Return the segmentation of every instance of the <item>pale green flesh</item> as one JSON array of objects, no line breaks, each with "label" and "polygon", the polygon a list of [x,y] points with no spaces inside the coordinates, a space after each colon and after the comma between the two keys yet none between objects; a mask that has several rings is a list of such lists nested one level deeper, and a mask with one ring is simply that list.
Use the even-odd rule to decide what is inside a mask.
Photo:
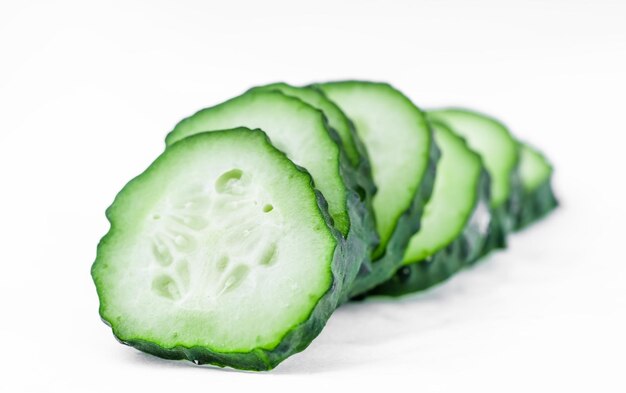
[{"label": "pale green flesh", "polygon": [[334,221],[335,227],[345,236],[351,227],[347,208],[347,191],[339,169],[340,149],[328,133],[324,116],[321,112],[300,100],[275,91],[252,91],[213,107],[205,109],[180,122],[168,136],[166,142],[169,145],[187,136],[200,132],[237,127],[259,128],[264,130],[278,149],[285,152],[289,158],[309,171],[314,180],[316,188],[322,192],[329,205],[329,212]]},{"label": "pale green flesh", "polygon": [[339,108],[319,91],[310,87],[297,87],[289,85],[285,83],[276,83],[254,88],[251,90],[277,90],[289,96],[293,96],[322,111],[327,118],[329,126],[336,131],[340,138],[346,154],[353,165],[357,165],[361,158],[352,135],[351,127],[348,119]]},{"label": "pale green flesh", "polygon": [[452,242],[463,230],[474,210],[478,196],[478,184],[480,180],[482,165],[480,157],[467,146],[464,140],[442,124],[433,121],[432,125],[436,142],[441,151],[441,157],[437,165],[437,175],[435,180],[433,193],[425,208],[420,231],[412,237],[406,251],[403,262],[405,265],[424,260]]},{"label": "pale green flesh", "polygon": [[332,285],[331,265],[337,243],[323,217],[309,176],[299,170],[268,143],[263,133],[248,129],[197,135],[173,145],[145,172],[126,186],[107,213],[113,227],[98,247],[98,258],[92,271],[101,300],[101,314],[112,326],[117,337],[124,341],[153,342],[164,348],[187,347],[204,347],[217,352],[248,352],[259,348],[270,349],[276,347],[284,336],[309,317],[311,311]]},{"label": "pale green flesh", "polygon": [[409,209],[428,167],[431,145],[430,133],[427,122],[420,111],[404,96],[396,90],[385,84],[345,82],[317,85],[326,95],[340,107],[355,124],[357,132],[364,144],[370,158],[373,178],[377,188],[377,192],[373,199],[373,206],[380,243],[374,254],[375,258],[383,253],[401,215]]},{"label": "pale green flesh", "polygon": [[552,168],[543,155],[526,144],[520,144],[520,166],[519,164],[520,175],[523,187],[526,192],[532,192],[549,179],[552,172]]},{"label": "pale green flesh", "polygon": [[465,110],[454,109],[428,111],[428,117],[436,121],[442,122],[464,138],[472,149],[479,153],[491,178],[491,199],[492,207],[497,208],[504,204],[511,194],[511,176],[518,162],[519,156],[517,141],[511,135],[505,126],[495,120],[484,115]]}]

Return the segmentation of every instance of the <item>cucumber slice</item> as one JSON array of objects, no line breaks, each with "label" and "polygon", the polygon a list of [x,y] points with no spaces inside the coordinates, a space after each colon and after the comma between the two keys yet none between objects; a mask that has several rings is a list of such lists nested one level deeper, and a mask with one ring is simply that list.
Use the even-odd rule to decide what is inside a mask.
[{"label": "cucumber slice", "polygon": [[319,91],[310,87],[296,87],[281,82],[252,88],[251,91],[257,91],[261,90],[266,91],[279,91],[289,96],[295,97],[322,111],[327,118],[329,126],[335,130],[340,138],[347,156],[353,165],[357,166],[361,160],[367,156],[362,144],[357,142],[359,139],[351,126],[350,121],[337,105],[327,98]]},{"label": "cucumber slice", "polygon": [[326,97],[320,90],[310,87],[298,87],[283,83],[275,83],[253,88],[249,91],[278,91],[284,94],[301,100],[322,112],[326,118],[331,132],[331,136],[338,136],[336,142],[342,145],[348,159],[355,169],[356,177],[350,176],[343,179],[352,184],[348,184],[348,189],[355,189],[367,206],[367,214],[359,221],[367,221],[362,225],[358,227],[363,229],[361,237],[368,240],[372,247],[376,247],[379,243],[375,227],[372,204],[372,197],[377,192],[372,177],[370,162],[365,146],[356,132],[350,120],[335,103]]},{"label": "cucumber slice", "polygon": [[558,206],[558,202],[552,190],[551,183],[553,168],[544,156],[537,150],[526,144],[520,143],[520,176],[522,184],[522,198],[516,221],[516,230],[522,229],[538,220],[553,210]]},{"label": "cucumber slice", "polygon": [[273,147],[264,133],[258,130],[237,129],[199,134],[185,139],[171,146],[143,173],[126,185],[106,212],[112,227],[99,244],[92,274],[99,295],[101,316],[121,342],[161,357],[254,370],[270,370],[287,357],[302,350],[317,336],[340,299],[347,258],[340,248],[342,237],[332,228],[322,195],[314,190],[310,176]]},{"label": "cucumber slice", "polygon": [[429,119],[443,123],[460,135],[465,138],[469,146],[480,154],[491,180],[491,221],[489,237],[485,246],[484,254],[495,248],[502,248],[506,246],[506,234],[514,228],[515,215],[519,205],[519,195],[520,183],[518,171],[519,153],[518,143],[503,124],[491,117],[470,110],[453,108],[430,111],[428,113]]},{"label": "cucumber slice", "polygon": [[249,92],[213,107],[204,109],[178,123],[166,138],[166,144],[170,145],[185,137],[201,132],[242,126],[263,129],[268,135],[276,147],[285,152],[290,159],[310,172],[316,186],[324,195],[329,205],[329,212],[336,226],[344,235],[348,233],[350,225],[349,215],[347,209],[347,193],[340,171],[340,149],[332,139],[325,125],[325,119],[321,113],[300,100],[275,91],[255,91]]},{"label": "cucumber slice", "polygon": [[315,86],[320,89],[343,110],[354,123],[358,134],[363,141],[370,157],[374,182],[377,187],[377,192],[373,199],[373,206],[380,243],[373,254],[374,261],[363,265],[355,282],[352,295],[358,295],[389,279],[401,264],[405,249],[411,236],[419,229],[422,210],[432,191],[438,150],[432,138],[432,134],[424,115],[408,98],[388,84],[356,81],[346,81],[320,84]]},{"label": "cucumber slice", "polygon": [[437,167],[437,175],[432,196],[424,210],[421,230],[412,237],[404,255],[403,265],[391,279],[370,291],[368,295],[387,295],[398,296],[426,289],[447,279],[471,262],[480,256],[488,231],[490,217],[489,210],[489,180],[479,155],[469,148],[463,138],[457,135],[442,123],[432,122],[436,144],[442,152]]},{"label": "cucumber slice", "polygon": [[347,289],[354,279],[364,259],[368,259],[373,246],[371,220],[357,188],[355,170],[332,137],[325,118],[321,112],[297,98],[288,96],[278,91],[251,91],[213,107],[204,109],[181,121],[167,137],[166,142],[169,145],[187,136],[200,132],[241,126],[262,129],[266,132],[275,146],[287,154],[290,159],[307,170],[314,179],[315,187],[322,192],[328,203],[328,209],[336,227],[346,237],[345,252],[354,262],[345,277]]}]

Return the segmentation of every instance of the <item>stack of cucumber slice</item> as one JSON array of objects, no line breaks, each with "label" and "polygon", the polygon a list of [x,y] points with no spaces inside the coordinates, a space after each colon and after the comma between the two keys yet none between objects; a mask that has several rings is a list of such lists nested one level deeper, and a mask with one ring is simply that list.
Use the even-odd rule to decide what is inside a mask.
[{"label": "stack of cucumber slice", "polygon": [[161,357],[250,370],[268,370],[308,346],[320,332],[335,309],[348,300],[374,295],[397,296],[424,290],[442,282],[495,249],[506,247],[506,235],[538,220],[558,205],[551,188],[552,167],[539,151],[515,139],[504,125],[488,116],[464,109],[421,110],[396,88],[384,83],[342,81],[299,87],[278,83],[254,88],[240,96],[185,118],[167,135],[165,151],[143,172],[121,190],[106,214],[112,226],[99,244],[92,272],[100,301],[100,315],[121,342]]}]

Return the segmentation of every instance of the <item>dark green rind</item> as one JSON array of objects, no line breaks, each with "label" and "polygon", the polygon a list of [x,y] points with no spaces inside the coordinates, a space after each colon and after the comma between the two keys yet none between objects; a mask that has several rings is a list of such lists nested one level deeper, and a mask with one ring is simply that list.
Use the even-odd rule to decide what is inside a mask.
[{"label": "dark green rind", "polygon": [[[281,82],[270,84],[251,88],[249,91],[278,91],[286,95],[297,98],[321,111],[327,116],[330,126],[336,130],[339,135],[346,154],[354,166],[358,165],[360,160],[367,157],[355,142],[355,136],[358,138],[349,128],[349,121],[343,112],[319,90],[308,87],[297,87]],[[333,121],[333,115],[337,115],[337,122]]]},{"label": "dark green rind", "polygon": [[[350,293],[351,298],[362,298],[365,293],[391,278],[395,272],[401,265],[405,250],[413,234],[419,231],[424,208],[432,193],[436,174],[436,164],[441,154],[434,140],[432,130],[430,130],[430,137],[428,143],[430,143],[430,152],[426,171],[409,208],[399,217],[394,231],[386,245],[384,254],[375,259],[368,259],[362,264]],[[352,84],[383,85],[400,92],[389,84],[384,83],[361,81],[339,81],[311,85],[315,88],[324,92],[326,86],[340,84]],[[425,117],[424,113],[405,96],[400,93],[404,99],[408,101],[420,115]],[[335,102],[340,109],[342,106]]]},{"label": "dark green rind", "polygon": [[547,180],[534,190],[525,194],[521,204],[521,208],[517,216],[516,226],[515,230],[518,231],[524,229],[544,217],[558,207],[559,203],[553,192],[550,180]]},{"label": "dark green rind", "polygon": [[[346,259],[353,261],[346,267],[343,286],[345,290],[339,303],[344,303],[349,300],[352,295],[352,289],[363,266],[371,262],[371,254],[378,244],[379,238],[376,230],[374,216],[372,212],[372,199],[375,188],[371,179],[371,172],[364,176],[369,176],[369,180],[363,176],[363,171],[356,172],[350,164],[344,151],[340,148],[340,172],[347,190],[347,209],[350,221],[350,228],[342,244],[342,249]],[[341,143],[337,134],[332,128],[328,127],[330,135],[341,148]]]},{"label": "dark green rind", "polygon": [[[351,224],[351,230],[348,237],[346,253],[363,256],[362,262],[358,266],[369,263],[371,254],[378,244],[379,240],[375,227],[375,220],[372,211],[372,198],[376,192],[376,188],[372,179],[371,168],[367,152],[351,121],[335,103],[326,97],[321,90],[310,87],[297,87],[282,83],[276,83],[252,88],[248,91],[277,91],[285,95],[298,99],[322,112],[326,116],[328,130],[334,141],[342,148],[346,145],[333,125],[329,123],[324,108],[331,105],[338,116],[342,117],[340,126],[346,127],[357,158],[351,160],[345,148],[339,149],[342,156],[340,160],[341,170],[348,192],[348,211]],[[364,240],[368,247],[365,255],[361,249],[352,247],[355,242],[350,241],[350,236]],[[346,274],[346,279],[353,281],[360,269],[356,268]],[[344,167],[352,163],[352,169]],[[349,300],[347,295],[344,300]]]},{"label": "dark green rind", "polygon": [[[558,207],[559,203],[553,191],[551,184],[553,172],[552,166],[540,151],[524,143],[520,143],[522,149],[540,159],[547,173],[544,179],[537,184],[535,184],[529,179],[524,178],[522,170],[521,178],[522,184],[520,199],[520,205],[517,211],[515,223],[515,231],[521,230],[536,222]],[[522,165],[524,158],[527,155],[522,155]]]},{"label": "dark green rind", "polygon": [[[443,282],[459,271],[479,258],[488,240],[489,226],[491,222],[490,202],[490,178],[482,163],[480,155],[469,148],[463,137],[459,137],[457,143],[462,143],[477,168],[482,168],[477,173],[476,181],[470,190],[456,190],[470,199],[471,204],[465,215],[460,217],[458,232],[454,234],[455,238],[447,243],[443,243],[430,254],[423,259],[417,259],[409,260],[405,254],[404,266],[400,267],[391,279],[368,292],[366,296],[400,296],[424,290]],[[439,122],[431,122],[432,126],[440,128],[441,132],[454,133],[451,129]],[[444,156],[453,152],[446,151],[445,145],[441,147]],[[433,195],[433,198],[447,198],[444,194]],[[454,176],[453,168],[449,168],[450,176]],[[447,176],[443,173],[438,167],[439,176]],[[447,191],[455,193],[453,189]]]},{"label": "dark green rind", "polygon": [[[490,214],[490,220],[487,235],[480,257],[486,256],[491,252],[496,250],[505,249],[507,246],[507,236],[509,232],[507,229],[509,217],[506,209],[503,205],[497,208],[491,207],[489,208]],[[477,258],[469,262],[472,264],[479,261],[481,259]]]},{"label": "dark green rind", "polygon": [[425,290],[445,281],[464,268],[471,264],[481,256],[487,240],[487,234],[481,222],[484,218],[477,215],[477,208],[481,205],[487,211],[489,204],[489,176],[483,169],[477,188],[477,197],[473,213],[459,236],[444,248],[433,254],[427,259],[406,265],[398,269],[391,279],[369,291],[365,296],[401,296],[416,292]]},{"label": "dark green rind", "polygon": [[[491,217],[488,236],[482,251],[482,257],[495,250],[507,248],[507,234],[513,231],[515,224],[515,217],[520,208],[522,185],[519,173],[519,147],[516,160],[512,169],[509,173],[509,194],[506,200],[501,204],[495,207],[492,202],[490,207]],[[506,126],[494,118],[485,114],[476,111],[463,108],[452,107],[428,111],[428,117],[447,125],[448,127],[463,137],[463,134],[457,132],[452,124],[446,121],[445,115],[445,111],[461,112],[482,118],[496,125],[501,128],[512,138],[514,138]]]},{"label": "dark green rind", "polygon": [[[371,198],[372,194],[360,192],[360,187],[357,176],[342,150],[340,161],[340,169],[347,191],[347,209],[350,221],[350,228],[348,234],[343,239],[340,249],[343,256],[347,261],[344,272],[343,292],[340,301],[340,305],[350,299],[353,286],[363,265],[369,263],[371,254],[379,242],[371,209]],[[338,138],[333,130],[329,128],[332,138]]]},{"label": "dark green rind", "polygon": [[431,135],[431,143],[429,159],[426,173],[414,198],[410,208],[399,219],[394,233],[387,244],[384,255],[378,259],[368,264],[363,265],[356,280],[352,290],[352,296],[356,296],[362,294],[378,285],[390,279],[402,262],[406,248],[413,234],[419,231],[421,224],[421,219],[425,206],[432,194],[436,172],[436,164],[440,156],[440,152]]},{"label": "dark green rind", "polygon": [[520,162],[518,159],[518,163],[515,168],[510,177],[511,185],[511,194],[504,207],[506,233],[514,232],[517,224],[517,216],[522,208],[525,194],[523,180],[520,171]]},{"label": "dark green rind", "polygon": [[333,227],[326,203],[321,193],[315,190],[316,203],[332,236],[336,242],[333,258],[329,263],[332,275],[332,282],[327,291],[318,301],[305,321],[301,322],[280,339],[280,343],[275,348],[257,348],[251,351],[226,353],[199,346],[188,347],[184,346],[164,347],[156,343],[137,337],[121,337],[115,326],[115,321],[106,316],[106,291],[99,283],[100,265],[104,263],[103,248],[111,238],[124,231],[113,217],[116,202],[125,198],[126,191],[141,181],[141,177],[150,175],[159,161],[163,160],[172,149],[182,149],[187,144],[191,144],[204,138],[219,138],[226,134],[249,133],[251,137],[261,138],[268,149],[281,157],[285,164],[293,167],[294,172],[307,177],[313,189],[313,181],[306,170],[292,163],[285,154],[273,147],[267,136],[260,130],[238,129],[200,133],[183,139],[172,145],[140,175],[129,182],[118,194],[115,201],[105,212],[110,224],[109,232],[100,240],[96,259],[91,270],[100,301],[100,315],[103,321],[111,327],[116,338],[122,343],[162,358],[174,360],[188,360],[196,364],[209,364],[221,367],[230,367],[243,370],[262,371],[271,370],[288,357],[305,349],[320,333],[332,313],[340,303],[344,295],[344,275],[351,263],[343,245],[345,241],[339,232]]},{"label": "dark green rind", "polygon": [[[357,171],[346,155],[339,137],[335,131],[329,127],[323,112],[296,97],[285,94],[278,90],[252,90],[237,97],[213,107],[204,109],[178,123],[174,130],[169,133],[165,143],[168,144],[175,139],[177,131],[180,125],[194,120],[197,115],[205,116],[213,110],[218,110],[236,100],[241,100],[247,97],[261,97],[269,95],[278,96],[292,103],[296,110],[314,112],[318,115],[320,124],[328,134],[333,142],[338,145],[339,155],[337,171],[341,177],[346,188],[346,211],[350,226],[344,236],[345,242],[342,243],[342,254],[353,261],[345,272],[343,288],[347,289],[342,301],[349,299],[348,289],[357,276],[363,261],[369,261],[372,249],[377,245],[378,239],[371,210],[371,198],[374,188],[372,180],[368,182],[366,176],[371,176],[371,171],[364,175]],[[369,172],[369,163],[366,168]],[[238,124],[246,126],[248,124]]]},{"label": "dark green rind", "polygon": [[[358,135],[351,120],[346,116],[344,112],[319,89],[311,86],[305,87],[297,87],[280,82],[252,88],[250,91],[264,90],[276,90],[286,95],[299,99],[321,111],[327,117],[328,125],[331,135],[339,145],[343,146],[348,159],[353,165],[356,171],[355,189],[357,189],[359,195],[364,199],[369,210],[371,211],[371,200],[376,191],[376,187],[372,179],[371,167],[367,151],[361,139]],[[341,138],[340,134],[335,128],[342,127],[346,128],[344,134],[348,134],[350,139],[349,143],[353,145],[353,153],[348,155],[347,142]],[[342,124],[331,124],[326,109],[330,107],[341,119],[338,121]],[[360,187],[363,191],[362,192],[356,187]]]},{"label": "dark green rind", "polygon": [[[323,143],[333,144],[336,149],[332,151],[332,165],[325,167],[324,173],[336,181],[332,184],[328,184],[326,190],[321,190],[327,199],[332,191],[337,189],[342,180],[342,169],[352,170],[352,166],[346,165],[341,168],[340,160],[342,147],[336,143],[329,131],[323,113],[299,99],[283,94],[278,91],[250,91],[211,107],[205,108],[182,120],[168,134],[165,141],[167,146],[187,136],[202,132],[215,130],[213,122],[220,124],[218,129],[236,127],[263,128],[260,124],[266,121],[258,121],[257,115],[268,121],[272,121],[286,117],[280,110],[287,110],[291,120],[298,121],[304,124],[311,125],[317,134],[312,137],[317,139],[311,141],[311,145],[318,146]],[[334,200],[334,212],[331,208],[331,215],[335,221],[335,225],[345,236],[349,230],[350,223],[347,202],[347,196],[343,195]],[[264,129],[275,145],[281,146],[287,137],[281,140],[272,128],[265,125]],[[303,133],[298,129],[288,131],[294,135]],[[326,164],[327,157],[319,158],[319,162]],[[290,157],[296,162],[300,161],[298,157]],[[312,174],[315,182],[316,170]],[[318,138],[329,138],[323,141]],[[312,168],[306,168],[310,173]],[[317,178],[318,188],[320,182]]]},{"label": "dark green rind", "polygon": [[495,207],[491,204],[489,205],[490,219],[487,235],[481,254],[476,258],[469,263],[471,264],[476,263],[493,251],[501,250],[507,248],[507,235],[512,232],[515,224],[515,215],[519,210],[522,188],[521,182],[518,170],[520,165],[516,165],[515,169],[510,174],[511,192],[508,199],[504,203],[499,206]]}]

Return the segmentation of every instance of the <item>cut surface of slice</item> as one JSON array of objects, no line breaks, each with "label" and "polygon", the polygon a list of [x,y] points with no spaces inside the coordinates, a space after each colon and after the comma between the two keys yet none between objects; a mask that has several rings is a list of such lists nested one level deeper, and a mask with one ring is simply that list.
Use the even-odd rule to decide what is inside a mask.
[{"label": "cut surface of slice", "polygon": [[552,190],[551,181],[553,171],[552,167],[545,157],[537,150],[526,144],[520,143],[520,176],[522,184],[522,198],[516,221],[516,230],[522,229],[543,217],[558,206],[558,202]]},{"label": "cut surface of slice", "polygon": [[481,155],[485,166],[492,179],[491,198],[492,206],[497,207],[506,203],[512,193],[511,177],[518,164],[519,158],[519,152],[518,143],[503,124],[488,116],[464,109],[442,109],[427,112],[429,117],[448,126],[465,139],[470,147]]},{"label": "cut surface of slice", "polygon": [[438,163],[433,193],[425,208],[420,231],[412,237],[404,256],[403,265],[391,279],[370,291],[368,295],[402,295],[426,289],[447,279],[478,257],[483,248],[488,231],[490,217],[489,210],[489,191],[488,176],[483,167],[481,157],[468,147],[463,138],[452,132],[449,128],[438,122],[431,122],[436,142],[441,152],[441,157]]},{"label": "cut surface of slice", "polygon": [[374,248],[378,243],[378,237],[375,228],[372,203],[372,199],[376,191],[372,177],[371,168],[366,149],[355,130],[350,120],[333,101],[329,99],[319,90],[312,87],[298,87],[283,83],[276,83],[252,88],[251,91],[278,91],[284,94],[301,100],[322,112],[327,119],[330,133],[337,138],[337,143],[342,146],[348,160],[354,168],[355,176],[344,176],[344,180],[349,189],[355,190],[365,204],[366,210],[357,220],[351,218],[351,221],[364,222],[357,227],[363,231],[360,235]]},{"label": "cut surface of slice", "polygon": [[410,238],[419,228],[423,206],[430,196],[435,176],[435,163],[438,157],[438,151],[432,137],[432,133],[423,113],[403,94],[387,84],[355,81],[319,83],[315,87],[321,89],[327,97],[336,103],[355,125],[357,133],[365,145],[371,162],[373,179],[378,191],[373,199],[373,206],[380,243],[373,255],[374,262],[363,266],[355,284],[353,295],[358,295],[391,277],[401,263],[406,246]]},{"label": "cut surface of slice", "polygon": [[336,131],[343,145],[346,154],[353,165],[356,167],[361,159],[366,158],[366,153],[362,151],[355,139],[356,139],[349,120],[339,107],[326,97],[319,91],[310,87],[298,87],[283,83],[275,83],[254,88],[250,91],[270,91],[274,90],[279,91],[286,95],[295,97],[322,111],[327,118],[329,126]]},{"label": "cut surface of slice", "polygon": [[[404,265],[412,264],[423,260],[434,254],[449,244],[461,234],[477,206],[480,191],[479,187],[483,169],[482,162],[479,155],[470,149],[462,138],[456,135],[446,126],[437,122],[432,123],[436,142],[441,152],[441,157],[438,163],[433,193],[425,208],[420,231],[411,238],[403,260]],[[485,221],[485,229],[489,221]]]},{"label": "cut surface of slice", "polygon": [[465,109],[452,108],[429,111],[427,116],[434,121],[443,123],[465,139],[470,147],[479,154],[490,177],[490,198],[491,203],[490,207],[491,217],[490,234],[485,246],[484,254],[494,249],[506,247],[506,234],[513,229],[516,211],[518,210],[520,185],[518,169],[519,157],[519,148],[518,143],[504,125],[493,118],[483,114]]},{"label": "cut surface of slice", "polygon": [[346,255],[352,259],[351,268],[346,274],[344,288],[349,288],[359,271],[364,260],[368,260],[377,240],[377,236],[372,236],[374,224],[366,206],[367,200],[359,188],[355,168],[348,162],[340,144],[336,142],[327,126],[327,120],[322,112],[301,100],[284,94],[279,91],[250,91],[242,95],[210,108],[206,108],[180,122],[168,136],[165,143],[170,144],[186,136],[205,131],[236,127],[260,128],[266,132],[274,146],[285,153],[296,164],[303,167],[311,174],[316,188],[321,191],[328,204],[328,210],[333,220],[334,225],[342,234],[346,240],[342,246]]},{"label": "cut surface of slice", "polygon": [[92,272],[100,300],[100,314],[120,341],[161,357],[254,370],[271,369],[288,356],[305,348],[317,335],[336,306],[340,296],[346,259],[339,247],[342,237],[331,227],[322,196],[314,190],[310,176],[273,147],[263,132],[243,129],[196,134],[170,146],[146,171],[126,185],[106,213],[112,227],[100,243]]},{"label": "cut surface of slice", "polygon": [[178,123],[166,138],[166,143],[169,145],[187,136],[201,132],[236,127],[260,128],[266,132],[275,146],[282,151],[295,163],[305,168],[313,177],[316,188],[322,192],[328,203],[330,214],[338,230],[345,235],[349,232],[350,222],[348,210],[346,187],[342,178],[340,158],[340,148],[332,139],[325,125],[325,120],[321,112],[300,100],[275,91],[251,91],[213,107],[204,109]]}]

